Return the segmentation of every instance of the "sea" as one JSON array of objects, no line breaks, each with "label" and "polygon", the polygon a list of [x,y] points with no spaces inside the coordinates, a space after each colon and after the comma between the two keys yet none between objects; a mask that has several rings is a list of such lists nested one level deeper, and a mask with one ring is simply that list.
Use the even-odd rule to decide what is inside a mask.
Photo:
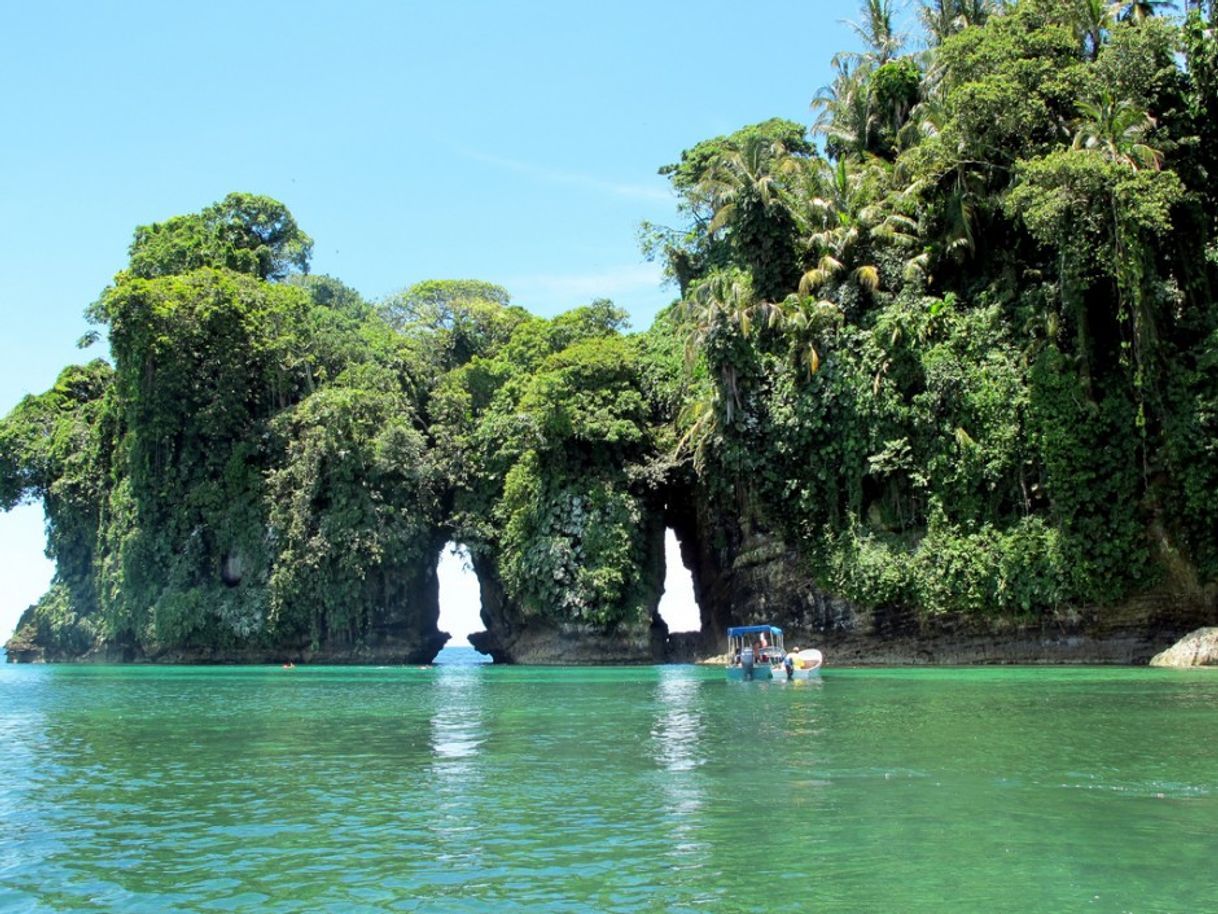
[{"label": "sea", "polygon": [[473,650],[456,648],[426,667],[2,666],[0,675],[0,911],[503,912],[1218,912],[1218,670],[1033,667],[826,669],[818,682],[729,683],[720,668],[692,666],[550,668],[490,666]]}]

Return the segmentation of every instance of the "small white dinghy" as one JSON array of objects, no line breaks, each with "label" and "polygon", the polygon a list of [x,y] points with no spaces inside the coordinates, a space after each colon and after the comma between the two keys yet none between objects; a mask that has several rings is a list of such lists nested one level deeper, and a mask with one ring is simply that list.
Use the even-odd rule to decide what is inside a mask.
[{"label": "small white dinghy", "polygon": [[791,666],[787,672],[787,678],[791,680],[806,680],[819,677],[819,672],[823,662],[823,655],[818,649],[805,649],[798,651],[792,651],[787,658],[791,662]]}]

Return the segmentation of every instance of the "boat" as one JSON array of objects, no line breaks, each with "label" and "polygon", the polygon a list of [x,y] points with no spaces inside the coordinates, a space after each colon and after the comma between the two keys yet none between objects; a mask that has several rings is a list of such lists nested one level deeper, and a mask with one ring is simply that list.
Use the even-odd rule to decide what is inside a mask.
[{"label": "boat", "polygon": [[787,657],[792,660],[791,667],[787,672],[787,678],[791,680],[806,680],[819,678],[820,668],[823,663],[823,656],[821,651],[812,648],[800,650],[796,647]]},{"label": "boat", "polygon": [[730,626],[727,631],[729,645],[727,678],[734,681],[761,681],[770,680],[789,681],[806,680],[817,677],[823,661],[822,653],[817,649],[793,650],[789,653],[785,649],[782,629],[774,625]]}]

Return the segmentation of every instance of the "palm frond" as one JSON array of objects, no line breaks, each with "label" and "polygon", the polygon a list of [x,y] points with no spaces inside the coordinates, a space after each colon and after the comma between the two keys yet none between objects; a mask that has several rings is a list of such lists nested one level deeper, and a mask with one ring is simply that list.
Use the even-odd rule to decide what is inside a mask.
[{"label": "palm frond", "polygon": [[870,292],[874,292],[879,288],[880,282],[880,277],[878,269],[873,265],[864,265],[859,267],[854,271],[854,275],[860,286]]}]

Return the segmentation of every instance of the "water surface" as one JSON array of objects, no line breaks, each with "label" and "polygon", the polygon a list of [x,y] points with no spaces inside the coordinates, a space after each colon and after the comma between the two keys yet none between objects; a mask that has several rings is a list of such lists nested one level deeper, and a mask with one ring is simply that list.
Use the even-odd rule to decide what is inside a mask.
[{"label": "water surface", "polygon": [[686,667],[548,669],[485,667],[460,651],[435,668],[4,667],[0,672],[0,911],[757,911],[1218,911],[1218,672],[1074,668],[827,670],[820,684],[728,684],[717,669]]}]

